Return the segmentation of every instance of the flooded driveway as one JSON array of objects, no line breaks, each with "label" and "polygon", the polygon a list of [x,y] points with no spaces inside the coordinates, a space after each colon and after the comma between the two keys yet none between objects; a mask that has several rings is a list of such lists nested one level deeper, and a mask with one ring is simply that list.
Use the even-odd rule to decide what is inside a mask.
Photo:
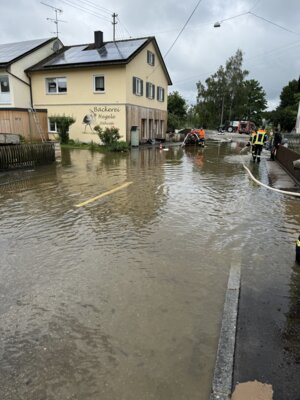
[{"label": "flooded driveway", "polygon": [[[271,230],[284,247],[285,254],[269,241],[267,258],[289,263],[291,255],[287,254],[300,221],[295,220],[296,201],[266,190],[250,182],[241,161],[249,162],[249,155],[240,156],[241,144],[209,142],[205,149],[172,147],[167,151],[154,148],[134,149],[128,154],[102,154],[81,150],[63,150],[62,164],[24,171],[0,173],[0,194],[1,216],[0,226],[1,276],[0,288],[1,342],[0,383],[1,399],[96,400],[206,400],[209,396],[227,281],[231,260],[240,259],[242,264],[253,258],[253,244],[257,249],[257,254],[263,261],[263,247]],[[260,179],[267,180],[265,166],[252,166],[253,171]],[[289,282],[290,273],[288,269],[284,278]]]}]

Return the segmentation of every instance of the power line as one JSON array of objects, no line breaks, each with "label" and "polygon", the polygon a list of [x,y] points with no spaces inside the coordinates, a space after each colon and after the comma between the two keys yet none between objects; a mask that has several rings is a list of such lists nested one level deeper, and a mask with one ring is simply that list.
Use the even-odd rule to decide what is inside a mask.
[{"label": "power line", "polygon": [[66,0],[59,0],[62,2],[66,4],[71,7],[75,8],[87,13],[96,17],[104,20],[108,22],[111,22],[106,16],[96,13],[84,7],[79,6],[71,3]]},{"label": "power line", "polygon": [[300,36],[300,33],[298,33],[289,29],[278,24],[265,18],[258,15],[250,11],[248,13],[251,15],[255,16],[255,17],[260,19],[275,26],[280,28],[286,31],[294,34]]},{"label": "power line", "polygon": [[181,35],[187,25],[195,12],[202,0],[199,0],[192,12],[191,14],[182,28],[172,44],[165,54],[164,57],[166,57],[172,49],[177,41],[178,39]]},{"label": "power line", "polygon": [[80,3],[84,3],[90,6],[91,7],[95,8],[95,9],[103,11],[111,15],[114,12],[104,7],[97,5],[91,1],[89,0],[80,0]]}]

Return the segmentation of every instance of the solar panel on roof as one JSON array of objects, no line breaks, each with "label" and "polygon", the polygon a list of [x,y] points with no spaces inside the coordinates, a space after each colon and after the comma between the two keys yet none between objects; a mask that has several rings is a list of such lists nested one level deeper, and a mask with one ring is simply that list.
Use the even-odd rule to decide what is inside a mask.
[{"label": "solar panel on roof", "polygon": [[105,61],[120,61],[125,60],[131,56],[137,49],[147,41],[147,39],[138,39],[134,40],[115,42],[111,42],[107,43],[99,49],[87,49],[86,45],[72,47],[48,61],[42,66],[56,66],[69,64],[88,63],[98,62]]},{"label": "solar panel on roof", "polygon": [[6,63],[10,62],[15,59],[32,50],[48,40],[50,39],[36,39],[38,40],[33,40],[20,42],[16,43],[0,44],[0,63]]}]

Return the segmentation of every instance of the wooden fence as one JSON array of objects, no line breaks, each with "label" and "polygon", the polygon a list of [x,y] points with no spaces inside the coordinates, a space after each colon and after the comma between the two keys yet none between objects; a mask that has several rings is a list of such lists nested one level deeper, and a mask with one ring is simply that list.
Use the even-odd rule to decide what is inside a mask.
[{"label": "wooden fence", "polygon": [[0,170],[5,170],[17,168],[31,167],[44,164],[49,164],[55,161],[55,150],[54,143],[42,143],[40,144],[26,144],[16,145],[0,146]]}]

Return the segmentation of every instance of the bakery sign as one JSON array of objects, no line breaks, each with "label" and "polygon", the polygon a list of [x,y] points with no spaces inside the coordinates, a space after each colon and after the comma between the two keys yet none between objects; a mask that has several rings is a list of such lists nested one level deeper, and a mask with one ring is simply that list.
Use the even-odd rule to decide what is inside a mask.
[{"label": "bakery sign", "polygon": [[89,109],[87,113],[84,115],[82,123],[83,123],[85,127],[83,133],[96,133],[93,128],[98,125],[103,128],[109,127],[116,126],[116,119],[121,111],[120,107],[114,106],[94,106],[93,108]]}]

